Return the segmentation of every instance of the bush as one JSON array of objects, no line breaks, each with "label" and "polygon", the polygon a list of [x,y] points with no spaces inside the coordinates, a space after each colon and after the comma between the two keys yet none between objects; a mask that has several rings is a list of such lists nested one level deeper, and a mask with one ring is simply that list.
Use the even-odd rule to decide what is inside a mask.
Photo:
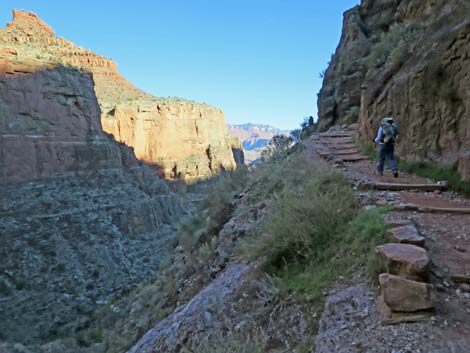
[{"label": "bush", "polygon": [[303,262],[313,257],[322,256],[324,249],[328,247],[330,241],[345,223],[349,221],[356,211],[357,203],[351,188],[337,173],[326,173],[310,180],[299,194],[292,194],[288,191],[280,195],[277,201],[277,209],[267,225],[264,232],[252,245],[252,252],[255,257],[266,255],[270,264],[278,268],[289,262]]},{"label": "bush", "polygon": [[220,176],[216,183],[209,190],[208,195],[204,200],[201,205],[199,213],[204,210],[207,213],[209,224],[208,223],[209,231],[213,236],[217,234],[223,226],[230,218],[234,209],[234,198],[243,190],[247,183],[248,179],[248,172],[246,168],[240,168],[235,171],[226,173]]},{"label": "bush", "polygon": [[285,159],[289,153],[289,150],[293,142],[293,138],[289,136],[279,135],[275,135],[264,150],[262,151],[261,158],[264,162],[273,161],[279,161]]},{"label": "bush", "polygon": [[470,196],[470,182],[463,181],[456,168],[448,166],[440,165],[436,163],[423,161],[419,162],[409,162],[401,160],[399,163],[400,169],[406,172],[412,173],[425,178],[428,178],[436,182],[444,180],[448,181],[450,189],[456,192],[462,193],[463,195]]},{"label": "bush", "polygon": [[[326,170],[319,164],[315,169],[309,173],[311,177],[302,181],[302,178],[296,180],[295,185],[288,183],[279,191],[273,201],[274,212],[265,226],[262,233],[247,239],[240,249],[242,256],[249,259],[264,258],[264,269],[273,280],[281,295],[285,296],[294,293],[301,302],[309,303],[309,310],[320,310],[324,296],[323,292],[342,276],[346,277],[356,271],[373,273],[379,269],[375,262],[374,251],[375,246],[385,242],[386,228],[381,214],[389,210],[380,208],[366,211],[361,210],[350,185],[340,174]],[[301,173],[303,168],[298,168],[296,172]]]}]

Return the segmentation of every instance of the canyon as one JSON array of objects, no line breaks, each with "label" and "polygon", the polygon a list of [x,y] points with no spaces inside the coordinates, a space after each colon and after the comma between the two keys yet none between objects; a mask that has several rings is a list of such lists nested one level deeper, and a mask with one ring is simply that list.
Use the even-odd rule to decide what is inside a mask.
[{"label": "canyon", "polygon": [[385,116],[394,116],[399,126],[399,142],[396,149],[399,156],[410,161],[428,161],[440,163],[456,168],[464,180],[470,180],[470,128],[468,87],[470,83],[468,72],[470,24],[467,16],[470,10],[466,1],[459,0],[426,2],[415,0],[410,1],[382,0],[363,0],[360,4],[345,13],[341,40],[326,71],[318,102],[320,129],[325,130],[335,124],[359,123],[359,138],[362,144],[370,143],[375,135],[381,119]]},{"label": "canyon", "polygon": [[463,1],[367,0],[345,14],[342,38],[326,74],[318,102],[320,133],[311,125],[303,127],[302,141],[285,149],[286,153],[251,168],[244,167],[244,151],[259,152],[275,135],[287,133],[267,125],[245,124],[226,127],[223,112],[215,107],[177,98],[157,98],[142,91],[119,74],[116,62],[57,37],[53,29],[33,13],[13,10],[13,20],[0,34],[0,353],[127,353],[356,352],[467,352],[469,345],[469,223],[470,202],[448,189],[449,182],[435,183],[400,171],[399,183],[386,170],[385,177],[374,174],[374,163],[359,150],[371,140],[383,114],[395,116],[400,126],[399,155],[409,160],[445,162],[456,169],[468,180],[470,123],[466,112],[467,53],[470,23],[461,15],[470,11]]},{"label": "canyon", "polygon": [[[0,259],[0,352],[46,352],[81,351],[74,345],[78,334],[94,321],[99,310],[134,290],[138,284],[157,278],[175,246],[177,225],[191,208],[191,200],[173,190],[162,178],[178,179],[187,183],[210,177],[225,170],[232,170],[244,161],[240,141],[228,135],[222,111],[210,106],[180,99],[163,99],[150,96],[132,85],[118,73],[116,63],[55,36],[54,31],[33,13],[13,10],[13,21],[0,31]],[[85,351],[96,352],[97,347],[91,346]]]},{"label": "canyon", "polygon": [[262,152],[271,140],[274,135],[284,135],[289,136],[289,131],[279,129],[273,126],[261,124],[246,123],[244,124],[228,124],[228,130],[230,134],[237,137],[241,141],[244,152],[245,160],[246,164],[252,164],[258,162]]},{"label": "canyon", "polygon": [[2,58],[0,62],[0,105],[1,109],[0,168],[0,232],[2,240],[0,247],[0,324],[1,340],[38,346],[33,351],[51,351],[40,346],[55,337],[65,337],[89,324],[95,310],[113,298],[129,291],[142,281],[158,275],[160,264],[168,255],[172,247],[175,225],[186,212],[182,201],[155,172],[136,158],[131,147],[118,142],[102,130],[100,122],[100,109],[94,92],[92,75],[71,67],[44,65],[31,60],[24,62]]}]

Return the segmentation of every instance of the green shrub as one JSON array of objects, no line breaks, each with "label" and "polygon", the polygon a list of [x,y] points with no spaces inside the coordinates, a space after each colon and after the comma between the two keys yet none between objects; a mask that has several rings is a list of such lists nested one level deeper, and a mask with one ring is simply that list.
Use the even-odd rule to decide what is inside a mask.
[{"label": "green shrub", "polygon": [[361,153],[373,160],[377,162],[379,158],[379,154],[376,145],[373,143],[369,143],[361,146]]},{"label": "green shrub", "polygon": [[344,224],[348,222],[354,214],[357,206],[357,202],[349,185],[336,173],[326,173],[308,181],[300,194],[293,194],[286,192],[280,195],[276,206],[277,210],[268,223],[264,232],[252,245],[253,253],[256,257],[267,254],[269,264],[279,267],[285,262],[303,262],[313,257],[320,256],[331,240]]},{"label": "green shrub", "polygon": [[399,162],[400,169],[406,172],[412,173],[422,177],[428,178],[436,182],[444,180],[448,181],[450,189],[470,197],[470,182],[463,181],[456,168],[442,165],[432,162],[420,161],[422,162],[409,162],[401,160]]},{"label": "green shrub", "polygon": [[261,159],[265,162],[270,162],[280,161],[286,158],[289,153],[290,147],[293,142],[293,138],[289,136],[279,135],[275,135],[266,147],[261,154]]},{"label": "green shrub", "polygon": [[217,234],[223,226],[230,218],[234,209],[234,199],[246,186],[248,179],[248,172],[246,168],[240,168],[235,171],[226,173],[220,176],[216,183],[212,186],[208,192],[208,196],[204,200],[201,205],[201,210],[206,210],[211,223],[211,228],[210,230],[213,235]]},{"label": "green shrub", "polygon": [[251,259],[264,258],[266,271],[272,278],[281,295],[296,294],[308,302],[310,309],[315,308],[320,309],[324,297],[323,292],[333,284],[338,278],[350,275],[355,271],[371,272],[378,269],[374,261],[374,247],[385,242],[386,227],[381,215],[389,209],[376,209],[365,211],[360,211],[358,202],[349,184],[340,174],[324,170],[318,166],[307,181],[297,180],[296,187],[284,188],[274,200],[274,213],[269,219],[262,233],[247,239],[241,248],[242,255]]}]

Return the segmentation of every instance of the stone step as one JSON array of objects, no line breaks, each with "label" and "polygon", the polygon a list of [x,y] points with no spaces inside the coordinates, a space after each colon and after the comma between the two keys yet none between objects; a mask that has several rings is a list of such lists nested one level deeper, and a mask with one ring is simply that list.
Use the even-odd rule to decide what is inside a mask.
[{"label": "stone step", "polygon": [[357,162],[361,161],[370,160],[366,157],[361,155],[357,155],[358,154],[354,155],[344,156],[338,156],[339,158],[343,160],[343,162]]},{"label": "stone step", "polygon": [[404,312],[393,312],[388,306],[385,302],[382,294],[377,301],[377,308],[382,317],[383,324],[388,325],[394,325],[402,323],[408,323],[425,321],[430,320],[433,314],[432,311],[424,311],[408,313]]},{"label": "stone step", "polygon": [[470,284],[470,274],[466,274],[460,273],[462,274],[454,273],[450,275],[450,276],[453,281],[459,283],[463,283]]},{"label": "stone step", "polygon": [[449,187],[445,184],[438,183],[434,184],[413,184],[393,183],[371,182],[366,183],[361,183],[361,190],[369,190],[392,191],[407,191],[411,190],[426,191],[430,192],[435,191],[442,191],[447,189]]},{"label": "stone step", "polygon": [[462,214],[470,214],[470,208],[459,208],[461,207],[455,208],[436,207],[428,206],[421,206],[413,204],[409,203],[405,204],[394,205],[394,210],[399,211],[409,211],[425,213],[441,213]]},{"label": "stone step", "polygon": [[410,220],[401,218],[397,218],[392,215],[392,214],[389,213],[383,216],[383,218],[385,223],[391,228],[395,228],[404,226],[413,225],[413,222]]},{"label": "stone step", "polygon": [[354,142],[352,138],[346,137],[343,137],[339,138],[321,138],[318,140],[320,143],[327,144],[341,144],[339,143],[346,144],[354,144]]},{"label": "stone step", "polygon": [[389,308],[394,312],[415,312],[423,310],[428,310],[433,308],[432,297],[432,292],[433,286],[429,284],[405,279],[395,275],[386,273],[379,276],[379,282],[383,299]]},{"label": "stone step", "polygon": [[419,234],[415,226],[411,224],[393,228],[388,231],[388,236],[391,242],[394,243],[410,244],[418,246],[423,247],[425,242],[425,238],[420,235]]},{"label": "stone step", "polygon": [[360,155],[360,152],[357,150],[337,150],[332,152],[337,156],[343,156],[356,155]]},{"label": "stone step", "polygon": [[330,146],[330,149],[334,150],[351,149],[356,149],[357,151],[357,146],[354,144],[345,143],[345,144],[334,145]]},{"label": "stone step", "polygon": [[430,260],[426,250],[417,246],[409,244],[388,243],[387,244],[376,247],[375,251],[386,272],[395,275],[412,280],[423,280],[428,278],[430,269]]},{"label": "stone step", "polygon": [[325,138],[338,138],[353,137],[354,135],[354,133],[342,132],[339,132],[335,133],[323,133],[319,135],[320,137]]}]

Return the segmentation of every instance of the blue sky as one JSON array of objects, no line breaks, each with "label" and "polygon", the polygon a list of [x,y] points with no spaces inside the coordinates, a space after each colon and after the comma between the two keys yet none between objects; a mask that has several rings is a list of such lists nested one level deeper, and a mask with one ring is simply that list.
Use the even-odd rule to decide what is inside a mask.
[{"label": "blue sky", "polygon": [[358,0],[323,1],[313,0],[177,0],[131,1],[87,0],[75,1],[1,0],[0,5],[0,22],[2,26],[11,20],[11,8],[24,9],[35,12],[61,36],[118,62],[120,72],[129,80],[142,89],[157,96],[176,96],[214,105],[225,111],[227,123],[253,122],[270,124],[283,129],[295,129],[305,116],[317,114],[316,97],[321,85],[319,74],[326,66],[339,41],[341,30],[343,12],[357,4]]}]

